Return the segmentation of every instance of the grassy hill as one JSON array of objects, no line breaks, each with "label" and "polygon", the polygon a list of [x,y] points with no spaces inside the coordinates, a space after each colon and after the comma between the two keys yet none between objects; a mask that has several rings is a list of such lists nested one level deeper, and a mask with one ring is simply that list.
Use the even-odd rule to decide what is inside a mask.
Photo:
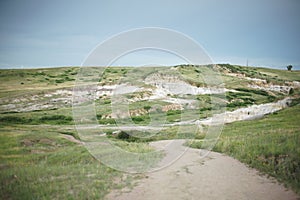
[{"label": "grassy hill", "polygon": [[[78,67],[69,67],[65,68],[33,69],[12,69],[0,70],[0,186],[0,199],[101,199],[111,190],[117,188],[131,187],[140,175],[125,175],[121,172],[108,168],[93,157],[80,142],[80,139],[74,125],[72,110],[72,94],[75,81],[81,71]],[[92,68],[87,75],[89,79],[98,82],[99,87],[114,85],[127,82],[134,83],[145,90],[123,94],[126,98],[135,100],[129,103],[129,111],[138,114],[131,117],[135,125],[148,125],[152,119],[161,120],[166,118],[166,124],[171,124],[180,121],[183,114],[189,120],[208,117],[217,112],[223,105],[226,110],[232,110],[257,104],[272,102],[288,97],[295,98],[291,107],[258,120],[237,122],[226,125],[224,130],[214,150],[226,153],[276,178],[299,192],[300,173],[299,126],[299,89],[297,85],[300,80],[300,71],[289,71],[222,64],[217,66],[200,66],[184,65],[169,67],[161,74],[162,79],[174,78],[171,74],[180,75],[185,82],[193,88],[204,88],[208,86],[203,75],[211,69],[219,71],[225,87],[227,90],[224,95],[216,94],[165,94],[164,98],[150,100],[146,99],[155,96],[155,86],[142,81],[152,74],[160,72],[159,68],[145,68],[146,73],[139,73],[137,69],[126,67],[113,67],[102,70],[103,74],[97,74],[97,68]],[[141,140],[134,138],[112,136],[113,129],[106,129],[107,136],[121,148],[134,152],[146,152],[154,150],[147,145],[149,141],[166,139],[191,138],[202,139],[206,132],[199,132],[195,135],[191,134],[188,127],[185,133],[178,135],[174,134],[179,126],[171,126],[149,140]],[[101,94],[94,99],[95,107],[95,113],[99,124],[107,125],[115,123],[115,117],[108,118],[112,113],[111,106],[112,96]],[[166,110],[160,108],[168,108],[175,104],[169,101],[175,99],[192,104],[182,103],[182,111],[177,108]],[[190,146],[201,147],[201,142],[196,141]],[[193,107],[194,100],[200,102],[199,107]],[[211,98],[216,98],[213,104]],[[179,84],[181,80],[175,79]]]}]

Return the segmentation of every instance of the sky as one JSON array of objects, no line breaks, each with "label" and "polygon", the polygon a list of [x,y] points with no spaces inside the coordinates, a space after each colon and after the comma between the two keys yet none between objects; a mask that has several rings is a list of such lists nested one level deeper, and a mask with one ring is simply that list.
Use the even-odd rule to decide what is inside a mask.
[{"label": "sky", "polygon": [[[157,27],[171,29],[187,35],[200,44],[215,63],[226,63],[244,65],[248,62],[248,66],[259,66],[286,69],[286,65],[293,65],[294,69],[300,69],[300,0],[187,0],[183,1],[173,0],[153,0],[149,1],[143,0],[63,0],[0,0],[0,68],[28,68],[60,66],[80,66],[92,50],[101,43],[116,34],[133,29],[147,27]],[[141,51],[125,56],[116,61],[113,65],[169,65],[180,64],[185,61],[165,52]]]}]

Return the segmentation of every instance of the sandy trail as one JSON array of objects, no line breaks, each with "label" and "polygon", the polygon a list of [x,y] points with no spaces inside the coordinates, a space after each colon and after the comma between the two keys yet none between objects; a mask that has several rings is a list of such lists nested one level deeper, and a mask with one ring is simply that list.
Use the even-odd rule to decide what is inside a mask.
[{"label": "sandy trail", "polygon": [[[107,199],[114,200],[186,200],[216,200],[220,199],[241,200],[255,200],[266,199],[274,200],[283,199],[281,200],[300,199],[293,191],[287,189],[275,180],[262,175],[257,171],[246,166],[240,162],[228,156],[213,152],[204,158],[199,157],[200,150],[194,149],[188,149],[184,155],[173,164],[161,170],[145,174],[147,178],[141,179],[136,187],[129,192],[113,191],[107,196]],[[161,146],[161,141],[155,144],[159,149]]]}]

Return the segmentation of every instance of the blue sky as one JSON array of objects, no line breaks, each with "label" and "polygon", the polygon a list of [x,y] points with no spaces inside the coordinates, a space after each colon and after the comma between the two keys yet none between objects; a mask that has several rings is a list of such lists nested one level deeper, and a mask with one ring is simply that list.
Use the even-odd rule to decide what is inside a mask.
[{"label": "blue sky", "polygon": [[[200,43],[215,63],[226,63],[246,65],[247,58],[250,65],[282,68],[291,63],[295,69],[300,69],[300,0],[187,0],[183,1],[159,0],[120,1],[112,0],[85,1],[69,0],[0,0],[0,68],[11,68],[57,66],[79,66],[94,47],[108,38],[120,32],[135,28],[150,27],[159,27],[171,29],[184,33]],[[128,65],[161,64],[168,65],[180,63],[179,59],[165,53],[146,51],[130,55],[117,61],[115,65]]]}]

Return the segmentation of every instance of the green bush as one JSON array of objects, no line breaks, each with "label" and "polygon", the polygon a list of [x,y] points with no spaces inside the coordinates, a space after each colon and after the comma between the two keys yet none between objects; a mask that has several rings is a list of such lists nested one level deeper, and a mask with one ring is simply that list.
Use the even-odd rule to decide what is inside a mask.
[{"label": "green bush", "polygon": [[69,81],[74,81],[76,79],[70,78],[68,76],[64,78],[66,79],[64,80]]},{"label": "green bush", "polygon": [[64,83],[64,79],[56,79],[55,82],[58,83]]},{"label": "green bush", "polygon": [[151,106],[147,105],[143,107],[145,108],[144,109],[148,111],[151,109]]},{"label": "green bush", "polygon": [[117,134],[116,138],[118,139],[125,140],[129,140],[129,139],[131,136],[126,132],[125,131],[121,131],[121,132]]},{"label": "green bush", "polygon": [[9,116],[1,117],[0,120],[2,123],[17,124],[44,124],[42,123],[49,124],[72,124],[73,119],[69,116],[59,115],[48,115],[50,116],[45,116],[38,118],[25,117],[13,116]]},{"label": "green bush", "polygon": [[200,112],[207,111],[211,111],[212,109],[212,107],[202,107],[204,108],[200,108]]},{"label": "green bush", "polygon": [[102,115],[101,114],[97,114],[96,116],[99,121],[102,117]]},{"label": "green bush", "polygon": [[150,138],[144,137],[151,133],[136,130],[132,130],[129,132],[121,131],[114,137],[117,139],[123,140],[129,142],[148,142],[153,140],[153,138]]},{"label": "green bush", "polygon": [[73,121],[72,117],[63,115],[50,115],[48,116],[44,116],[40,118],[39,117],[39,122],[43,123],[58,124],[69,124]]},{"label": "green bush", "polygon": [[4,116],[6,117],[1,117],[0,120],[1,123],[17,124],[26,124],[31,123],[34,121],[30,118],[21,117],[15,116]]},{"label": "green bush", "polygon": [[181,110],[171,110],[167,111],[167,113],[168,117],[170,115],[174,115],[181,114]]},{"label": "green bush", "polygon": [[111,100],[110,99],[106,99],[105,101],[104,99],[104,104],[111,104]]},{"label": "green bush", "polygon": [[145,121],[145,118],[141,116],[133,116],[132,119],[135,123],[137,123]]}]

